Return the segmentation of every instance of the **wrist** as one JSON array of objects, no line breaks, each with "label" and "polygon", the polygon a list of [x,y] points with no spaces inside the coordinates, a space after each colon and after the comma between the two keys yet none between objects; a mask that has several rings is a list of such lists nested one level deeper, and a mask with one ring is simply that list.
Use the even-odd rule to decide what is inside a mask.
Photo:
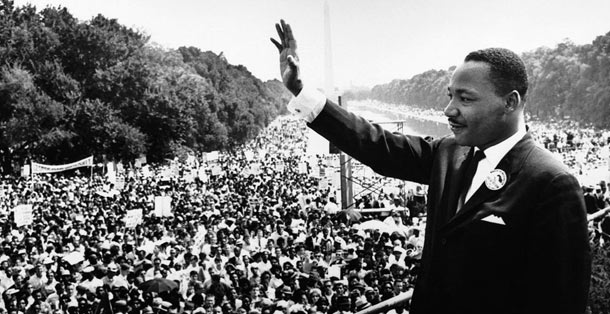
[{"label": "wrist", "polygon": [[303,84],[301,80],[298,80],[288,88],[289,90],[295,97],[299,95],[299,94],[303,88]]}]

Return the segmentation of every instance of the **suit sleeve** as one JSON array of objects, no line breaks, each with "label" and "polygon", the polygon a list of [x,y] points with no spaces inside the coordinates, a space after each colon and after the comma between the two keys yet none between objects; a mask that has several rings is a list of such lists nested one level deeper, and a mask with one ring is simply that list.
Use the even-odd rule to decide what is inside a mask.
[{"label": "suit sleeve", "polygon": [[527,303],[528,313],[583,313],[587,303],[591,269],[591,255],[589,245],[586,212],[581,189],[577,180],[569,174],[561,174],[554,177],[544,189],[541,196],[539,204],[531,217],[527,247],[527,277],[529,281],[524,289],[527,289]]},{"label": "suit sleeve", "polygon": [[321,113],[308,125],[315,131],[327,139],[344,152],[370,167],[378,173],[387,176],[427,184],[429,180],[433,162],[435,142],[429,142],[418,136],[411,136],[389,132],[381,127],[353,114],[331,102],[327,101]]}]

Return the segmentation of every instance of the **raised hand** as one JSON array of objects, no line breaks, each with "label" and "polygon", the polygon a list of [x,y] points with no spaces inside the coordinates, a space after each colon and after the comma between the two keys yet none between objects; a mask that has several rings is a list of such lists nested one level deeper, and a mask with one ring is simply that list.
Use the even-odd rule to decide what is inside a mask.
[{"label": "raised hand", "polygon": [[303,87],[303,84],[300,78],[300,71],[298,61],[298,56],[296,51],[297,47],[297,44],[292,32],[290,25],[283,20],[281,20],[279,24],[277,22],[275,25],[279,36],[280,42],[270,37],[271,42],[278,48],[280,55],[280,69],[283,82],[287,89],[295,96],[299,94]]}]

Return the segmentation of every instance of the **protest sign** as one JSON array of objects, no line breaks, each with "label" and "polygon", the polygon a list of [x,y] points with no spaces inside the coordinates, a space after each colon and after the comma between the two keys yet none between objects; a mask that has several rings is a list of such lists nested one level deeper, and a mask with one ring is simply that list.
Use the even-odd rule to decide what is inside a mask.
[{"label": "protest sign", "polygon": [[258,155],[260,159],[264,159],[265,158],[267,154],[267,150],[265,149],[259,149],[258,151]]},{"label": "protest sign", "polygon": [[141,168],[144,164],[147,164],[147,159],[145,155],[141,155],[140,157],[135,160],[135,167]]},{"label": "protest sign", "polygon": [[252,163],[250,166],[250,174],[253,175],[257,175],[261,174],[261,164],[259,163]]},{"label": "protest sign", "polygon": [[333,266],[329,266],[327,275],[328,275],[329,278],[334,277],[338,278],[342,278],[341,273],[341,267],[337,265],[331,265]]},{"label": "protest sign", "polygon": [[206,169],[204,167],[200,167],[198,170],[198,176],[201,181],[205,183],[208,182],[208,177],[206,173]]},{"label": "protest sign", "polygon": [[212,165],[211,171],[211,175],[213,176],[217,176],[221,175],[222,170],[220,166],[218,165],[214,165],[213,167]]},{"label": "protest sign", "polygon": [[26,177],[30,176],[30,165],[26,165],[28,164],[24,165],[21,169],[21,175],[22,177]]},{"label": "protest sign", "polygon": [[143,222],[142,209],[134,209],[127,211],[127,212],[124,218],[124,220],[126,228],[135,228],[135,227]]},{"label": "protest sign", "polygon": [[123,174],[125,170],[123,164],[120,162],[119,161],[116,165],[116,170],[118,174]]},{"label": "protest sign", "polygon": [[152,174],[148,165],[146,165],[142,167],[142,176],[145,178],[151,177],[152,175]]},{"label": "protest sign", "polygon": [[254,157],[254,153],[253,152],[248,150],[244,152],[244,155],[247,161],[251,161]]},{"label": "protest sign", "polygon": [[14,220],[17,227],[19,227],[32,224],[33,222],[33,218],[32,205],[30,204],[23,204],[16,206],[14,209]]},{"label": "protest sign", "polygon": [[298,173],[301,174],[306,174],[307,172],[307,164],[304,162],[299,162],[298,167]]},{"label": "protest sign", "polygon": [[171,197],[167,196],[156,196],[154,200],[155,204],[154,213],[155,216],[160,217],[165,217],[172,216],[171,209]]},{"label": "protest sign", "polygon": [[194,168],[196,167],[198,163],[196,157],[193,155],[187,155],[186,162],[189,168]]},{"label": "protest sign", "polygon": [[310,165],[311,169],[310,176],[314,178],[319,178],[320,176],[320,168],[317,163],[314,163]]},{"label": "protest sign", "polygon": [[121,191],[124,189],[125,183],[125,177],[123,176],[117,176],[115,182],[115,186],[114,188],[119,191]]},{"label": "protest sign", "polygon": [[195,176],[195,172],[191,170],[185,170],[183,171],[183,175],[182,177],[184,181],[190,183],[194,182]]},{"label": "protest sign", "polygon": [[328,188],[329,184],[329,179],[325,178],[324,178],[319,181],[319,189],[322,190],[326,190]]},{"label": "protest sign", "polygon": [[206,154],[206,161],[210,162],[215,161],[219,159],[219,152],[217,151],[213,151]]},{"label": "protest sign", "polygon": [[171,181],[171,179],[173,176],[173,172],[171,168],[172,167],[165,167],[161,172],[161,176],[162,180],[167,181]]}]

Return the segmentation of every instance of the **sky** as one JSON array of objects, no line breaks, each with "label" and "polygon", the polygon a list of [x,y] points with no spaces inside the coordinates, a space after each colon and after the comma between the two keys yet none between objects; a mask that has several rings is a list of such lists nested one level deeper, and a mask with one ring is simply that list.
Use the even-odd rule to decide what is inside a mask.
[{"label": "sky", "polygon": [[319,87],[324,87],[324,1],[329,3],[334,85],[342,89],[388,83],[394,79],[407,79],[419,73],[432,69],[446,69],[453,65],[458,65],[468,52],[486,47],[505,47],[519,53],[530,51],[542,46],[553,47],[567,38],[579,45],[590,43],[598,36],[610,32],[610,0],[514,0],[508,1],[484,0],[170,0],[14,0],[17,5],[32,4],[39,10],[51,5],[65,7],[80,20],[86,21],[98,14],[117,19],[121,24],[134,28],[150,36],[151,42],[169,49],[185,46],[195,46],[205,51],[222,52],[231,64],[242,64],[260,80],[279,79],[278,51],[268,38],[277,36],[274,24],[283,18],[291,25],[298,44],[303,82]]}]

